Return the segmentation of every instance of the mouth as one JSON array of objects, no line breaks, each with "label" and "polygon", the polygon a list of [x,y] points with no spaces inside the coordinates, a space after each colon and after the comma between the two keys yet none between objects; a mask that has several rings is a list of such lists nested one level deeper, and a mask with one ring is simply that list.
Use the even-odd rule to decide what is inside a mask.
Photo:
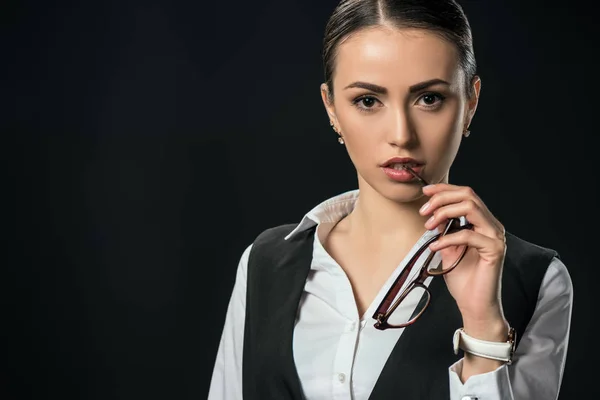
[{"label": "mouth", "polygon": [[396,170],[415,169],[420,166],[420,164],[414,163],[390,163],[392,164],[384,165],[384,168],[388,168]]},{"label": "mouth", "polygon": [[395,157],[381,165],[385,174],[394,181],[407,182],[414,180],[419,181],[422,185],[427,185],[427,182],[419,175],[425,163],[423,163],[411,158],[403,158]]},{"label": "mouth", "polygon": [[408,157],[392,157],[382,164],[382,167],[386,168],[390,168],[398,170],[404,169],[404,167],[415,168],[423,165],[424,163],[415,159]]}]

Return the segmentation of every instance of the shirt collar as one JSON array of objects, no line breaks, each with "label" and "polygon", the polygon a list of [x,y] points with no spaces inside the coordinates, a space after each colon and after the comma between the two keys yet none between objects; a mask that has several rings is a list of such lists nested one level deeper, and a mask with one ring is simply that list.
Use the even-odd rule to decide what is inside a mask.
[{"label": "shirt collar", "polygon": [[[339,194],[324,201],[305,214],[300,223],[283,239],[287,240],[299,233],[307,230],[320,223],[336,222],[351,212],[354,208],[360,191],[356,189]],[[464,225],[467,221],[464,216],[460,218],[460,225]],[[437,230],[429,230],[425,233],[437,233]]]},{"label": "shirt collar", "polygon": [[283,239],[287,240],[300,232],[305,231],[320,223],[329,222],[337,222],[346,215],[348,215],[354,208],[358,198],[359,190],[355,189],[339,194],[324,201],[305,214],[300,223]]}]

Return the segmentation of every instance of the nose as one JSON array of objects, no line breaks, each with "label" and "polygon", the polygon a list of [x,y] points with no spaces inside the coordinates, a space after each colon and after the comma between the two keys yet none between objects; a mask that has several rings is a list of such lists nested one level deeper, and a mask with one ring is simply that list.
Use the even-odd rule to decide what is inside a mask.
[{"label": "nose", "polygon": [[417,139],[414,128],[407,111],[403,109],[399,109],[394,113],[392,114],[387,131],[387,140],[390,145],[397,147],[408,148],[415,145]]}]

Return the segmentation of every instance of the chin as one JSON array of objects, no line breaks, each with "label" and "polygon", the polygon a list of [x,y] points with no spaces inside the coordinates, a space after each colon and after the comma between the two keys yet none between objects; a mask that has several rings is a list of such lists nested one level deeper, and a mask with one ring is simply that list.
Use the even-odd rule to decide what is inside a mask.
[{"label": "chin", "polygon": [[422,186],[418,181],[407,183],[398,183],[387,181],[377,181],[379,182],[367,183],[367,187],[381,196],[397,203],[410,203],[415,202],[425,196],[422,191]]},{"label": "chin", "polygon": [[[422,190],[423,185],[418,180],[414,180],[407,182],[399,182],[393,181],[386,176],[381,176],[381,171],[377,171],[378,173],[365,176],[359,173],[358,178],[359,188],[363,191],[365,190],[376,193],[386,199],[399,203],[411,203],[417,201],[425,196]],[[429,178],[423,175],[423,179],[427,179]]]},{"label": "chin", "polygon": [[402,203],[410,203],[415,202],[425,196],[422,191],[422,186],[418,183],[413,184],[397,184],[396,187],[392,187],[380,188],[383,190],[378,190],[379,193],[386,198],[395,202]]}]

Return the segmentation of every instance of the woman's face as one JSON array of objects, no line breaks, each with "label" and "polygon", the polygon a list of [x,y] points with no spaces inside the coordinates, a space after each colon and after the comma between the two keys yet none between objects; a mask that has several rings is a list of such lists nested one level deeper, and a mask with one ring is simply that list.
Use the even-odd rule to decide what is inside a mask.
[{"label": "woman's face", "polygon": [[321,86],[323,100],[330,118],[343,136],[348,153],[357,170],[360,191],[373,189],[388,198],[402,202],[409,202],[422,197],[421,186],[416,180],[409,183],[392,180],[384,172],[382,164],[392,157],[411,157],[425,164],[419,173],[429,183],[446,182],[449,169],[457,153],[463,133],[467,128],[476,108],[480,85],[478,78],[474,83],[475,95],[470,99],[466,97],[464,77],[454,45],[429,32],[422,30],[377,27],[363,30],[353,35],[339,46],[333,79],[334,99],[332,104],[328,103],[326,84]]}]

